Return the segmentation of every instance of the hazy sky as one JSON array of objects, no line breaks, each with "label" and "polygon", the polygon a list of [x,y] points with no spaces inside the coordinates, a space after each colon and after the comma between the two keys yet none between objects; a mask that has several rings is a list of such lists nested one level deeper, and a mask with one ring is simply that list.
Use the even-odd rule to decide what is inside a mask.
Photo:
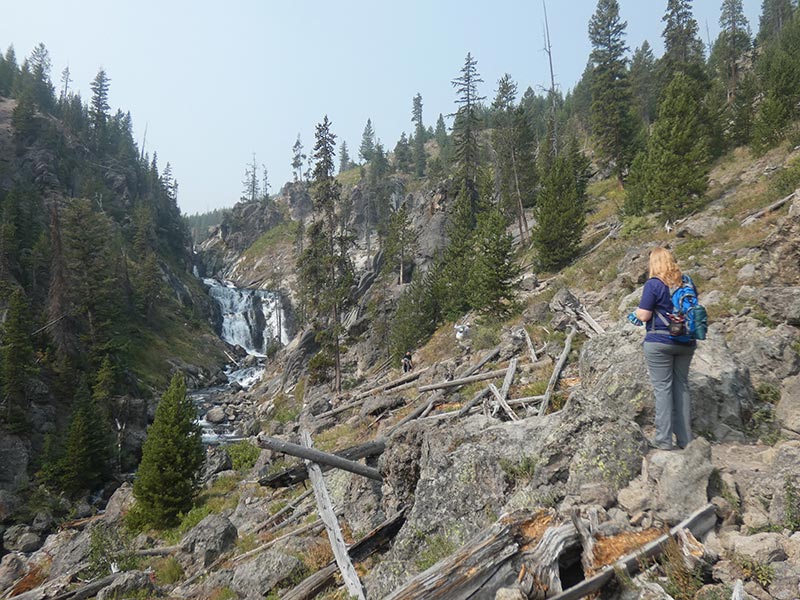
[{"label": "hazy sky", "polygon": [[[492,100],[498,79],[507,71],[518,84],[520,95],[529,85],[538,91],[549,86],[542,1],[405,0],[400,2],[297,0],[160,1],[38,0],[25,2],[0,0],[0,49],[13,43],[19,62],[41,41],[49,49],[53,65],[51,76],[58,89],[62,69],[69,64],[74,86],[87,102],[91,95],[89,84],[101,66],[111,79],[110,105],[132,113],[136,138],[141,147],[146,127],[146,152],[157,151],[161,168],[168,160],[179,183],[179,206],[188,214],[234,205],[241,193],[244,171],[253,154],[269,169],[272,194],[291,178],[291,150],[298,134],[310,155],[315,127],[327,113],[338,143],[344,140],[355,160],[367,117],[371,118],[377,137],[391,150],[402,132],[411,132],[412,98],[421,93],[425,126],[455,110],[452,80],[459,75],[467,53],[472,53],[483,81],[479,92]],[[575,85],[585,67],[590,50],[587,28],[597,0],[548,0],[548,14],[557,84],[565,91]],[[631,51],[647,38],[657,56],[662,53],[661,31],[666,0],[620,0],[621,17],[628,22],[627,43]],[[693,9],[704,41],[717,37],[720,0],[695,0]],[[743,0],[753,34],[757,31],[761,0]]]}]

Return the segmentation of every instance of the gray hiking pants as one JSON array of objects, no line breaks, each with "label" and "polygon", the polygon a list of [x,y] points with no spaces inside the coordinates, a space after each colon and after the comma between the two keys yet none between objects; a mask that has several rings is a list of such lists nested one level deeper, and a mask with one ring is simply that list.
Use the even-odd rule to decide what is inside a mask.
[{"label": "gray hiking pants", "polygon": [[688,346],[650,342],[644,342],[644,354],[655,395],[655,419],[656,433],[654,441],[658,447],[672,448],[672,435],[675,434],[677,445],[682,449],[692,440],[691,423],[691,407],[688,380],[689,369],[695,348]]}]

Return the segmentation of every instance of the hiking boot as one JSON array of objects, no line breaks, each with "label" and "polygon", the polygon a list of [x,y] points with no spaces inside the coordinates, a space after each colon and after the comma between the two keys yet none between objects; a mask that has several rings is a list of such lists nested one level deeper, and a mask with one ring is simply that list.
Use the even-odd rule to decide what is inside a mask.
[{"label": "hiking boot", "polygon": [[674,447],[670,444],[668,445],[661,443],[656,442],[654,438],[648,438],[648,444],[650,448],[666,451],[671,451]]}]

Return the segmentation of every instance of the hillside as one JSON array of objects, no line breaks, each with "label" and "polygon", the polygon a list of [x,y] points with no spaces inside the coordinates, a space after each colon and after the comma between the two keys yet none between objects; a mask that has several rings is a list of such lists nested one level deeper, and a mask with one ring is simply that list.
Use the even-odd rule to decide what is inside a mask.
[{"label": "hillside", "polygon": [[[520,598],[516,575],[537,566],[530,553],[514,551],[514,547],[535,548],[544,528],[567,523],[575,513],[594,523],[595,571],[711,502],[713,526],[694,530],[703,544],[688,566],[668,550],[660,566],[635,579],[605,586],[602,598],[669,597],[728,598],[741,580],[746,598],[795,598],[800,588],[796,477],[800,469],[799,375],[800,199],[796,198],[745,227],[740,221],[780,197],[779,186],[797,162],[799,153],[776,150],[757,159],[740,150],[724,158],[714,167],[709,205],[667,230],[656,215],[616,225],[616,187],[601,180],[589,186],[590,225],[583,246],[586,253],[561,273],[526,273],[521,314],[499,325],[474,322],[469,339],[457,343],[449,322],[415,353],[415,378],[408,384],[376,354],[375,326],[365,309],[353,319],[344,360],[346,391],[334,398],[327,384],[313,384],[304,365],[314,352],[314,340],[302,332],[278,356],[258,387],[243,393],[254,401],[265,428],[253,442],[278,438],[299,443],[299,431],[311,432],[315,447],[328,453],[376,439],[386,448],[365,462],[379,471],[381,483],[335,469],[325,476],[348,544],[385,522],[394,522],[378,554],[358,560],[357,570],[368,598],[468,597],[460,592],[436,592],[436,572],[449,572],[443,581],[481,591],[477,597]],[[127,589],[189,597],[309,597],[306,579],[331,561],[330,546],[314,516],[314,498],[281,473],[297,461],[271,449],[242,462],[241,445],[211,454],[206,471],[207,485],[197,510],[174,531],[127,541],[114,534],[131,488],[118,489],[104,516],[53,535],[4,582],[46,567],[50,590],[71,573],[97,563],[89,549],[99,538],[109,556],[164,554],[169,558],[139,558],[132,564],[155,573],[155,585],[132,572],[115,579],[99,598]],[[646,271],[648,249],[656,244],[670,246],[699,286],[711,320],[708,339],[700,344],[690,373],[695,439],[683,452],[648,451],[645,439],[652,432],[653,400],[640,348],[641,333],[623,318],[636,305]],[[581,551],[569,543],[556,554],[555,590],[581,581]],[[489,356],[479,372],[497,371],[495,378],[429,392],[422,387],[457,378]],[[474,571],[457,552],[473,548],[481,536],[492,536],[498,546]],[[245,279],[270,279],[257,265],[274,265],[286,251],[278,244],[265,244]],[[543,417],[538,404],[569,336],[572,348]],[[493,380],[498,390],[513,362],[515,367],[505,395],[514,417],[483,390]],[[344,598],[333,579],[321,578],[324,598]],[[574,315],[581,305],[605,332],[600,334]],[[413,201],[419,213],[430,213],[425,191]],[[529,333],[537,358],[531,356],[522,328]],[[506,534],[494,523],[516,523]]]}]

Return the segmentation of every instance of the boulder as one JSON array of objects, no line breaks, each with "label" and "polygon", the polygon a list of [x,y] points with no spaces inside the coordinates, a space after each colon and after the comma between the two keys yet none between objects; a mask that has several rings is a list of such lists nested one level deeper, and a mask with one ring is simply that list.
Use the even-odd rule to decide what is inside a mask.
[{"label": "boulder", "polygon": [[0,590],[8,590],[12,584],[25,574],[26,571],[24,562],[17,553],[8,553],[0,561]]},{"label": "boulder", "polygon": [[188,561],[198,563],[203,567],[207,567],[224,552],[233,547],[237,537],[237,530],[227,517],[220,514],[211,514],[206,517],[185,535],[181,543],[188,556]]},{"label": "boulder", "polygon": [[748,536],[731,533],[721,535],[722,544],[730,551],[760,564],[768,564],[774,562],[786,560],[787,556],[783,547],[783,536],[777,533],[760,533]]},{"label": "boulder", "polygon": [[718,228],[730,222],[730,219],[714,215],[702,214],[691,218],[681,225],[676,231],[676,236],[680,238],[689,236],[690,237],[700,238],[709,236]]},{"label": "boulder", "polygon": [[220,424],[226,420],[226,416],[224,408],[220,406],[215,406],[208,411],[205,416],[205,420],[209,423],[216,424]]},{"label": "boulder", "polygon": [[789,561],[781,561],[770,564],[773,570],[773,575],[772,580],[767,589],[771,597],[776,600],[797,600],[800,596],[800,566]]},{"label": "boulder", "polygon": [[302,569],[302,563],[296,558],[272,549],[257,555],[251,560],[235,568],[231,588],[247,600],[255,600],[263,598],[274,588],[283,581]]},{"label": "boulder", "polygon": [[800,326],[800,286],[785,286],[755,287],[743,286],[738,292],[738,297],[751,302],[757,306],[776,323],[787,323],[794,326]]},{"label": "boulder", "polygon": [[115,600],[123,598],[132,598],[149,597],[158,590],[149,574],[141,571],[129,571],[120,574],[111,584],[101,590],[97,595],[97,600]]},{"label": "boulder", "polygon": [[203,471],[203,480],[208,481],[213,476],[218,473],[232,469],[232,462],[229,454],[223,447],[213,446],[208,446],[206,452],[206,458]]},{"label": "boulder", "polygon": [[800,376],[794,376],[783,381],[780,400],[775,411],[775,415],[782,425],[785,428],[796,435],[800,435]]},{"label": "boulder", "polygon": [[406,399],[400,395],[376,395],[366,399],[360,411],[361,416],[376,415],[403,405],[406,403]]},{"label": "boulder", "polygon": [[27,471],[30,454],[28,446],[22,438],[15,435],[9,435],[4,432],[0,437],[0,456],[4,457],[0,462],[0,490],[13,492],[24,486],[28,482]]},{"label": "boulder", "polygon": [[135,501],[133,494],[133,487],[130,483],[125,482],[116,490],[107,503],[103,517],[106,523],[117,523],[130,509],[133,505]]},{"label": "boulder", "polygon": [[42,545],[43,540],[41,535],[32,527],[24,524],[19,524],[9,527],[3,534],[3,545],[7,550],[25,553],[33,552],[39,549]]}]

